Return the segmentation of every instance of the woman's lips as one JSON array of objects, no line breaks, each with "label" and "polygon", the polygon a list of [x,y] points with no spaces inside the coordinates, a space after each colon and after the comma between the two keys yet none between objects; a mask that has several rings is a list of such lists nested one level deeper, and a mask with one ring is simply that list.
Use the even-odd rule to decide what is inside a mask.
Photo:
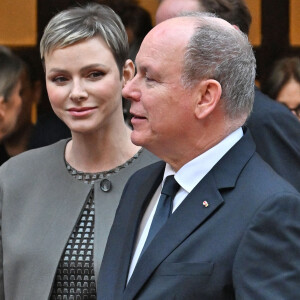
[{"label": "woman's lips", "polygon": [[79,108],[72,108],[68,109],[68,112],[73,116],[79,117],[86,116],[93,112],[96,108],[97,107],[83,107]]}]

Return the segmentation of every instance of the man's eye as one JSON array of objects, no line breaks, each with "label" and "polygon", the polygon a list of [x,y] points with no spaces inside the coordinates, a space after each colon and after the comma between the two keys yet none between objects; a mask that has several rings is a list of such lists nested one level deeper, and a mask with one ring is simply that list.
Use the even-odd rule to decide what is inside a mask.
[{"label": "man's eye", "polygon": [[145,78],[147,82],[151,82],[156,81],[154,79],[146,75]]}]

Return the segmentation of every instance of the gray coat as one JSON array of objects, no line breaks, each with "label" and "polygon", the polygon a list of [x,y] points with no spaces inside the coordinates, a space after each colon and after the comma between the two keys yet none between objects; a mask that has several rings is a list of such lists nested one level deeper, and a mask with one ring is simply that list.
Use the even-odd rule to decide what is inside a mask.
[{"label": "gray coat", "polygon": [[[79,217],[91,188],[90,186],[73,178],[67,171],[64,160],[64,155],[66,139],[55,144],[42,148],[28,151],[11,159],[0,168],[0,219],[1,223],[0,258],[0,299],[11,300],[27,299],[36,300],[48,299],[50,294],[57,267],[69,237]],[[94,261],[95,275],[98,276],[106,242],[124,186],[130,176],[137,170],[159,159],[144,149],[138,158],[129,165],[109,177],[112,187],[110,191],[106,192],[101,189],[101,180],[96,182],[94,195],[95,205],[95,222]]]}]

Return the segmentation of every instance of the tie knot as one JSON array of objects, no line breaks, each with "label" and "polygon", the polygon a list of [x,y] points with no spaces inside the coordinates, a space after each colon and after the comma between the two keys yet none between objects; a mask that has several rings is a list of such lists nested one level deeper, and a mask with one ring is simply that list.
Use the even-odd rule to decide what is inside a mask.
[{"label": "tie knot", "polygon": [[174,177],[174,175],[169,175],[171,176],[166,177],[161,193],[166,195],[168,196],[175,197],[176,194],[180,187],[180,186],[177,182]]}]

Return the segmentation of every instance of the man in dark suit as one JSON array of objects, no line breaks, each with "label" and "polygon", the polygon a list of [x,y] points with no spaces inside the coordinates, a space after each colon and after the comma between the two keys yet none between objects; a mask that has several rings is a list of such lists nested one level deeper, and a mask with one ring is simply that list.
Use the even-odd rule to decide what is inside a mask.
[{"label": "man in dark suit", "polygon": [[[131,137],[133,142],[148,149],[164,160],[140,170],[132,176],[125,187],[109,238],[98,280],[98,300],[163,299],[241,299],[297,299],[300,294],[300,194],[265,163],[255,151],[255,145],[248,130],[242,127],[251,111],[254,95],[255,63],[254,55],[245,35],[224,20],[203,14],[195,14],[170,19],[156,26],[145,38],[136,58],[137,74],[124,88],[123,95],[131,101],[133,131]],[[174,195],[165,188],[172,180]]]},{"label": "man in dark suit", "polygon": [[[247,126],[250,130],[257,147],[256,149],[263,159],[270,164],[275,171],[288,181],[300,192],[300,122],[287,108],[271,99],[256,88],[255,91],[255,98],[252,113],[247,121]],[[244,0],[161,0],[156,13],[156,23],[159,23],[167,19],[175,16],[184,11],[198,11],[216,13],[219,17],[224,19],[230,23],[238,26],[241,31],[248,35],[251,23],[251,15],[247,6]]]}]

